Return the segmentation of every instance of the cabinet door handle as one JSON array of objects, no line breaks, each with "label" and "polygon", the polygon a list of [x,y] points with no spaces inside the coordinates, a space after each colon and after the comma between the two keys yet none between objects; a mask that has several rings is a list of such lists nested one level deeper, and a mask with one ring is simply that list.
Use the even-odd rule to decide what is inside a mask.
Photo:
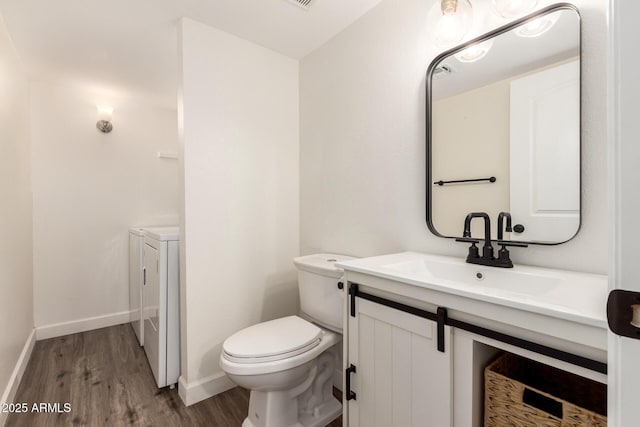
[{"label": "cabinet door handle", "polygon": [[346,389],[346,399],[347,401],[352,400],[356,400],[356,393],[351,390],[351,373],[356,373],[356,368],[353,364],[349,364],[351,365],[346,369],[345,373]]},{"label": "cabinet door handle", "polygon": [[143,268],[143,285],[146,285],[146,268]]},{"label": "cabinet door handle", "polygon": [[443,307],[438,307],[436,315],[437,315],[437,348],[439,352],[445,352],[445,326],[447,323],[448,318],[447,309]]}]

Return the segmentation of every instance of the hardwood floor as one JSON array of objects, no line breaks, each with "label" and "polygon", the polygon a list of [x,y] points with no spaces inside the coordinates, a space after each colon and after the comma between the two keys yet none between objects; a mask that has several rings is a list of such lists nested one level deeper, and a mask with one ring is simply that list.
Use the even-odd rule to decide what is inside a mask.
[{"label": "hardwood floor", "polygon": [[[248,410],[249,392],[238,387],[186,408],[175,389],[157,388],[143,349],[138,344],[130,326],[126,324],[37,342],[16,396],[15,403],[26,403],[29,410],[25,413],[11,413],[5,426],[45,427],[58,426],[209,426],[232,427],[241,425]],[[50,412],[32,411],[33,404],[60,404],[48,407]],[[329,427],[341,427],[342,421],[340,417],[331,423]],[[70,404],[70,411],[65,412],[65,404]]]}]

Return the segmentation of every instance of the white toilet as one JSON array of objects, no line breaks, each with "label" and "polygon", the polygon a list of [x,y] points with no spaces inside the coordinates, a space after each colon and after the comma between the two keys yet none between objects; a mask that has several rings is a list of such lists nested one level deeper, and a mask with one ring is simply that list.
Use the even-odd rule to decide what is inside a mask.
[{"label": "white toilet", "polygon": [[251,391],[248,417],[243,421],[242,427],[324,427],[342,413],[342,406],[332,395],[334,371],[342,366],[336,366],[337,345],[341,340],[344,292],[337,287],[343,272],[333,264],[337,261],[353,259],[347,256],[328,254],[316,254],[293,259],[298,271],[298,285],[300,297],[300,314],[257,324],[240,331],[225,340],[219,364],[233,382]]}]

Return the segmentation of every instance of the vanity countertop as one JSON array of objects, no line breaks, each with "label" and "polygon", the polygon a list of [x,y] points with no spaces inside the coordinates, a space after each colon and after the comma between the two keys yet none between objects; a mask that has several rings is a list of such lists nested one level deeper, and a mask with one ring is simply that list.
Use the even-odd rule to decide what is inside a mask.
[{"label": "vanity countertop", "polygon": [[608,292],[608,276],[585,273],[518,265],[508,269],[467,264],[463,259],[412,252],[398,253],[339,262],[335,264],[346,270],[361,273],[465,298],[491,303],[604,329],[607,329],[606,310],[606,303]]}]

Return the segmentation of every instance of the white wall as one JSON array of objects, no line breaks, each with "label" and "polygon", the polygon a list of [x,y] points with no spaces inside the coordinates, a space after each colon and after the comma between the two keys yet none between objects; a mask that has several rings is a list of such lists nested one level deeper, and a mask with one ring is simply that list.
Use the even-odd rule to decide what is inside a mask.
[{"label": "white wall", "polygon": [[[75,328],[46,328],[54,324],[104,316],[102,323],[118,323],[124,316],[116,314],[128,311],[128,231],[129,226],[177,224],[180,187],[178,161],[156,158],[159,150],[178,152],[176,111],[156,106],[139,99],[114,98],[77,88],[36,81],[31,85],[32,177],[33,181],[34,285],[35,321],[39,338],[71,331]],[[113,122],[114,130],[106,135],[96,129],[97,103],[106,103],[114,107]],[[88,327],[101,325],[94,320],[87,323]]]},{"label": "white wall", "polygon": [[222,343],[231,334],[254,323],[294,313],[297,309],[296,273],[291,259],[299,254],[298,141],[298,62],[237,37],[189,19],[181,21],[181,127],[184,170],[184,200],[182,222],[181,284],[182,288],[182,371],[180,394],[188,404],[231,386],[218,365]]},{"label": "white wall", "polygon": [[[33,329],[32,235],[31,221],[32,213],[30,170],[29,109],[28,80],[0,17],[0,232],[0,303],[0,403],[12,398],[17,386],[11,376],[16,367],[21,353]],[[0,426],[7,414],[0,413]]]},{"label": "white wall", "polygon": [[[301,187],[301,252],[332,251],[361,256],[366,256],[408,250],[445,254],[463,257],[467,253],[465,245],[433,236],[425,224],[425,76],[428,65],[438,52],[432,50],[426,19],[433,2],[421,0],[383,0],[379,5],[322,47],[303,59],[300,65]],[[582,229],[574,240],[556,247],[531,247],[511,251],[514,262],[592,272],[607,273],[606,161],[605,98],[606,0],[580,0],[575,2],[582,16],[583,121],[582,126],[583,208]],[[540,7],[551,2],[540,2]]]}]

